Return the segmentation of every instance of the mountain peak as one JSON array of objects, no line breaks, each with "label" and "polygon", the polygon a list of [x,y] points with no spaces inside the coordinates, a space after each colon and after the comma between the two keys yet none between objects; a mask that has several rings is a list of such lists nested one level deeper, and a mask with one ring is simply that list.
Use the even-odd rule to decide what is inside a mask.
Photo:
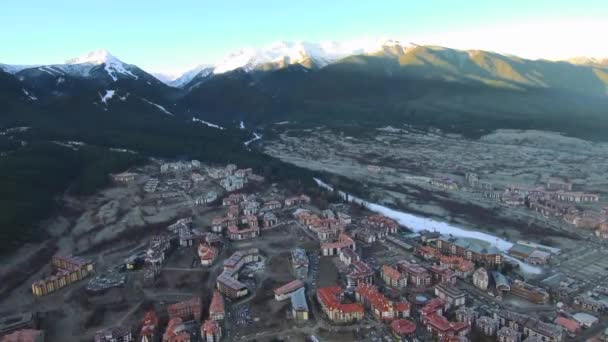
[{"label": "mountain peak", "polygon": [[87,53],[72,59],[67,60],[65,64],[91,64],[95,65],[106,64],[122,63],[108,51],[104,49],[99,49]]}]

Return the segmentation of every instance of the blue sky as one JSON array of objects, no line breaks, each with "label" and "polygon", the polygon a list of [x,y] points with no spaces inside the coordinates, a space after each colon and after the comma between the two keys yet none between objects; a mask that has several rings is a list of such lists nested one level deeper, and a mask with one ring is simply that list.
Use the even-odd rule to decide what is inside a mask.
[{"label": "blue sky", "polygon": [[215,61],[230,52],[246,46],[264,46],[278,40],[343,40],[363,37],[386,37],[465,48],[494,49],[535,58],[544,52],[539,49],[539,41],[547,44],[547,58],[557,58],[555,49],[564,55],[603,54],[598,45],[605,45],[605,31],[592,34],[593,30],[608,28],[608,0],[550,1],[540,0],[476,1],[436,0],[415,1],[401,0],[350,1],[340,0],[275,1],[267,0],[173,1],[108,0],[91,2],[83,1],[54,1],[2,0],[0,7],[0,62],[11,64],[59,63],[69,58],[100,48],[105,48],[124,61],[139,65],[149,70],[170,70]]}]

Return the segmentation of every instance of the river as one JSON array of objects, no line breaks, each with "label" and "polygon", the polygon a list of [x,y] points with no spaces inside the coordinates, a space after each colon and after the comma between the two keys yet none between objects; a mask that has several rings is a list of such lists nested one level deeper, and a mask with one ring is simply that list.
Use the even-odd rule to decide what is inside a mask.
[{"label": "river", "polygon": [[[378,204],[372,203],[348,194],[349,201],[361,204],[370,210],[395,220],[401,225],[415,232],[419,232],[423,230],[437,231],[442,234],[485,241],[496,247],[504,253],[505,258],[512,260],[518,263],[522,272],[529,274],[538,274],[542,273],[542,269],[525,263],[506,254],[506,253],[513,245],[513,243],[503,239],[484,232],[466,229],[444,222],[439,221],[429,218],[422,217],[392,209]],[[317,178],[314,179],[318,186],[333,191],[333,187]],[[341,197],[346,197],[346,193],[339,191]]]}]

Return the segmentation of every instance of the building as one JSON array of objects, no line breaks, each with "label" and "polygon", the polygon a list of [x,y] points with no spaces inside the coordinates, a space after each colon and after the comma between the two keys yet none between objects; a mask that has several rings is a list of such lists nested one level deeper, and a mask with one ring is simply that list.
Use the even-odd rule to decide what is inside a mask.
[{"label": "building", "polygon": [[123,183],[129,183],[134,181],[137,175],[136,173],[124,172],[123,173],[115,174],[111,175],[111,177],[114,182]]},{"label": "building", "polygon": [[456,319],[459,322],[465,322],[470,325],[468,326],[473,326],[474,322],[475,322],[479,315],[477,311],[477,309],[471,307],[461,306],[455,311]]},{"label": "building", "polygon": [[584,294],[574,297],[574,304],[580,308],[587,311],[598,314],[604,314],[608,309],[608,301],[597,298],[591,295]]},{"label": "building", "polygon": [[540,304],[545,304],[549,302],[549,293],[542,288],[534,286],[518,280],[516,280],[511,286],[510,293],[517,296],[525,299],[533,303]]},{"label": "building", "polygon": [[201,265],[205,266],[209,266],[212,265],[216,258],[219,253],[219,252],[218,248],[211,246],[206,243],[200,243],[198,249],[198,253],[201,263]]},{"label": "building", "polygon": [[553,324],[541,322],[537,319],[521,314],[505,310],[500,310],[494,313],[494,318],[499,320],[500,327],[508,327],[522,334],[522,338],[537,338],[545,342],[561,342],[564,338],[564,331],[562,327]]},{"label": "building", "polygon": [[461,306],[465,304],[465,293],[459,289],[455,287],[448,284],[442,284],[435,285],[435,295],[440,298],[446,302],[446,308],[457,307]]},{"label": "building", "polygon": [[568,192],[560,190],[552,194],[555,199],[559,201],[580,203],[581,202],[599,202],[599,195],[579,192]]},{"label": "building", "polygon": [[492,271],[491,273],[495,288],[496,295],[500,297],[501,297],[506,293],[511,291],[511,287],[507,278],[501,273],[497,271]]},{"label": "building", "polygon": [[560,190],[567,191],[571,191],[572,189],[572,184],[557,178],[550,178],[547,182],[547,190],[556,191]]},{"label": "building", "polygon": [[489,278],[488,273],[485,268],[481,267],[480,266],[473,274],[473,282],[474,286],[482,290],[487,290],[489,283]]},{"label": "building", "polygon": [[310,202],[310,197],[307,196],[303,194],[300,194],[302,195],[287,198],[284,202],[286,207],[298,206],[311,203]]},{"label": "building", "polygon": [[503,259],[501,252],[495,247],[484,241],[466,238],[460,238],[449,236],[441,236],[437,241],[437,247],[443,254],[461,256],[467,260],[489,265],[502,265]]},{"label": "building", "polygon": [[456,281],[456,276],[455,272],[448,268],[443,268],[439,266],[432,266],[428,268],[428,269],[435,283],[449,284],[453,285]]},{"label": "building", "polygon": [[139,336],[140,342],[151,342],[156,341],[158,330],[158,318],[154,310],[145,312],[143,323],[140,332]]},{"label": "building", "polygon": [[355,290],[356,299],[372,312],[373,316],[379,321],[390,321],[396,318],[407,318],[410,314],[410,307],[408,302],[398,302],[396,303],[390,300],[378,291],[376,287],[368,284],[359,284]]},{"label": "building", "polygon": [[339,253],[339,257],[342,262],[347,265],[351,265],[353,262],[361,260],[360,256],[353,250],[349,248],[342,248]]},{"label": "building", "polygon": [[403,274],[396,269],[388,265],[382,265],[381,275],[384,282],[387,286],[399,289],[405,288],[407,285],[407,276]]},{"label": "building", "polygon": [[45,342],[45,335],[43,330],[27,329],[21,329],[23,330],[18,330],[8,334],[0,337],[0,342]]},{"label": "building", "polygon": [[404,319],[396,319],[391,322],[391,330],[394,337],[401,341],[407,341],[415,335],[416,331],[416,324],[410,320]]},{"label": "building", "polygon": [[444,316],[435,313],[428,315],[422,317],[423,323],[427,329],[428,332],[439,340],[443,340],[444,338],[457,337],[462,337],[466,336],[469,332],[469,325],[464,322],[451,322],[447,320]]},{"label": "building", "polygon": [[221,186],[228,192],[236,191],[242,189],[243,189],[245,182],[246,178],[239,177],[232,175],[230,175],[220,181],[220,186]]},{"label": "building", "polygon": [[573,315],[573,319],[582,326],[586,328],[589,328],[599,322],[599,319],[596,317],[587,313],[577,313]]},{"label": "building", "polygon": [[296,277],[301,279],[306,277],[308,275],[309,261],[308,254],[307,256],[306,250],[300,248],[296,248],[291,251],[291,263],[293,272]]},{"label": "building", "polygon": [[408,279],[407,281],[410,286],[419,287],[429,286],[432,281],[432,277],[428,271],[423,267],[417,264],[414,264],[404,260],[397,263],[397,269],[406,275]]},{"label": "building", "polygon": [[331,256],[338,255],[341,249],[345,248],[349,248],[356,251],[356,246],[355,242],[352,238],[342,232],[338,237],[338,241],[334,242],[326,243],[321,243],[321,252],[323,256]]},{"label": "building", "polygon": [[581,330],[581,326],[576,320],[565,318],[567,317],[559,316],[554,320],[554,324],[560,326],[565,329],[565,330],[570,336],[574,336],[578,334]]},{"label": "building", "polygon": [[163,333],[162,342],[190,342],[192,338],[190,334],[187,330],[185,325],[183,322],[182,318],[174,317],[169,320],[167,327],[164,334]]},{"label": "building", "polygon": [[225,317],[225,304],[224,299],[220,292],[215,289],[211,301],[209,308],[209,319],[219,321],[223,320]]},{"label": "building", "polygon": [[232,299],[236,299],[244,296],[248,294],[248,289],[246,285],[238,280],[238,273],[242,267],[246,264],[260,261],[260,256],[258,248],[253,248],[247,250],[237,251],[230,257],[224,261],[224,271],[216,278],[216,285],[220,293],[221,293]]},{"label": "building", "polygon": [[485,335],[488,336],[492,336],[496,335],[499,327],[499,322],[498,320],[488,316],[480,316],[476,321],[476,328],[480,331]]},{"label": "building", "polygon": [[274,290],[275,300],[279,301],[283,301],[290,298],[293,293],[298,290],[304,287],[304,282],[298,279],[299,280],[294,280]]},{"label": "building", "polygon": [[168,314],[170,319],[177,318],[181,318],[182,320],[186,320],[193,319],[199,322],[201,317],[202,311],[202,302],[200,297],[194,297],[190,299],[185,301],[170,305],[167,308]]},{"label": "building", "polygon": [[212,320],[207,320],[202,324],[201,329],[201,337],[204,342],[219,342],[222,337],[222,330],[220,325],[218,321]]},{"label": "building", "polygon": [[129,342],[134,341],[131,330],[126,327],[118,326],[115,327],[107,328],[96,332],[94,336],[94,342]]},{"label": "building", "polygon": [[506,326],[505,326],[501,328],[500,328],[497,333],[497,340],[500,342],[521,342],[521,333],[514,329]]},{"label": "building", "polygon": [[306,301],[305,289],[302,287],[291,294],[290,298],[292,307],[292,316],[297,322],[306,321],[309,319],[309,310],[308,305]]},{"label": "building", "polygon": [[317,289],[316,293],[317,299],[323,311],[330,321],[337,323],[353,323],[363,319],[364,313],[364,309],[362,305],[358,303],[342,303],[343,291],[340,287],[334,286],[332,287],[322,287]]},{"label": "building", "polygon": [[92,273],[94,269],[92,261],[84,258],[69,256],[54,255],[52,258],[51,263],[54,269],[55,273],[49,277],[42,280],[37,281],[32,284],[32,291],[35,296],[43,296],[54,292],[70,284],[78,281],[86,277]]},{"label": "building", "polygon": [[350,271],[346,275],[348,287],[354,287],[360,284],[371,284],[373,280],[374,270],[367,264],[361,261],[353,261],[350,266]]}]

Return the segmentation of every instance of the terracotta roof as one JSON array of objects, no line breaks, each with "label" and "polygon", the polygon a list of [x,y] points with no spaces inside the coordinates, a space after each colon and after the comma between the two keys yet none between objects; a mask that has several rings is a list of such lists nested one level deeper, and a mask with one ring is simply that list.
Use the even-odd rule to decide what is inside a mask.
[{"label": "terracotta roof", "polygon": [[388,265],[383,265],[382,268],[382,273],[383,275],[392,279],[399,279],[403,277],[401,273],[396,269]]},{"label": "terracotta roof", "polygon": [[4,335],[1,339],[2,342],[34,342],[43,332],[42,330],[26,329],[21,329],[23,330],[18,330],[11,333],[7,335]]},{"label": "terracotta roof", "polygon": [[203,323],[201,331],[202,331],[203,335],[206,334],[215,334],[219,332],[220,331],[220,327],[218,322],[213,320],[208,320]]},{"label": "terracotta roof", "polygon": [[580,325],[575,321],[561,316],[555,319],[554,323],[557,325],[561,326],[571,332],[576,332],[580,330],[581,329]]},{"label": "terracotta roof", "polygon": [[301,280],[297,279],[290,282],[274,290],[275,295],[283,295],[295,291],[304,286],[304,284]]},{"label": "terracotta roof", "polygon": [[391,327],[393,331],[393,332],[399,335],[406,335],[413,334],[416,330],[416,324],[406,319],[396,319],[391,323]]},{"label": "terracotta roof", "polygon": [[361,305],[357,303],[347,304],[342,304],[339,299],[343,290],[340,287],[334,286],[332,287],[323,287],[317,289],[317,295],[321,303],[327,307],[331,310],[338,310],[347,313],[359,312],[363,313],[364,309]]},{"label": "terracotta roof", "polygon": [[468,328],[468,324],[465,322],[451,322],[447,320],[444,316],[436,314],[432,314],[426,317],[427,324],[431,325],[433,329],[438,330],[442,332],[452,332],[456,333]]},{"label": "terracotta roof", "polygon": [[221,313],[225,312],[225,306],[224,299],[222,296],[219,292],[220,291],[215,290],[213,294],[209,309],[210,314],[215,313]]}]

